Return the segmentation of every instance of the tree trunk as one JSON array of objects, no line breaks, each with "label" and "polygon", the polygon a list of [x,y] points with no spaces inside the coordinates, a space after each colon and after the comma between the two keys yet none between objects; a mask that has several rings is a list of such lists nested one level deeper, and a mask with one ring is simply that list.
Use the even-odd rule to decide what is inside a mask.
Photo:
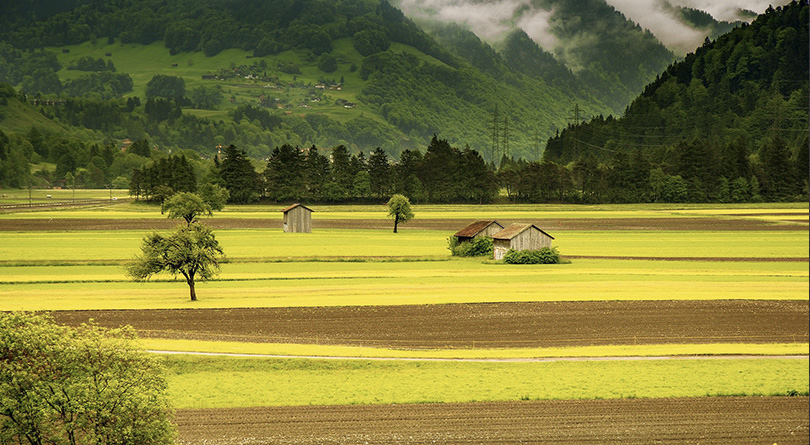
[{"label": "tree trunk", "polygon": [[191,301],[197,301],[195,287],[195,283],[193,277],[187,280],[190,290],[190,297]]},{"label": "tree trunk", "polygon": [[393,233],[397,233],[397,227],[399,218],[398,214],[396,215],[395,216],[395,222],[394,226]]}]

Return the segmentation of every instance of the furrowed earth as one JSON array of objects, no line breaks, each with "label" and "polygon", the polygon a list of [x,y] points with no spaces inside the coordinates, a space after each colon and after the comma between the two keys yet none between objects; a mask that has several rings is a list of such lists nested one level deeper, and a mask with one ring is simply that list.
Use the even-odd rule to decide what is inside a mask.
[{"label": "furrowed earth", "polygon": [[58,322],[75,325],[93,320],[103,326],[114,327],[129,324],[135,327],[141,337],[156,338],[283,343],[324,344],[419,349],[452,348],[502,348],[645,344],[806,342],[808,338],[809,301],[739,300],[712,301],[615,301],[379,306],[296,308],[259,308],[101,311],[57,311],[52,314]]},{"label": "furrowed earth", "polygon": [[423,443],[613,443],[633,444],[664,443],[806,444],[808,435],[807,397],[713,397],[707,398],[581,400],[554,400],[544,401],[345,406],[314,406],[179,410],[176,416],[180,444],[224,444]]}]

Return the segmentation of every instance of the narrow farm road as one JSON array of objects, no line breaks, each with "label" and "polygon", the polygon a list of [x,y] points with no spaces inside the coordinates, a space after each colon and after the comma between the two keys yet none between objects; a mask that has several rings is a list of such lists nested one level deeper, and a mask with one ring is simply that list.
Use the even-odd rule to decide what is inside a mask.
[{"label": "narrow farm road", "polygon": [[614,356],[592,357],[549,357],[527,358],[428,358],[406,357],[371,357],[349,356],[326,356],[251,354],[181,351],[149,350],[150,353],[172,355],[184,355],[233,357],[292,359],[345,360],[394,361],[422,361],[445,362],[558,362],[573,361],[577,362],[588,361],[635,361],[658,360],[723,360],[732,359],[736,360],[779,359],[793,359],[806,360],[810,359],[810,355],[711,355],[657,356]]}]

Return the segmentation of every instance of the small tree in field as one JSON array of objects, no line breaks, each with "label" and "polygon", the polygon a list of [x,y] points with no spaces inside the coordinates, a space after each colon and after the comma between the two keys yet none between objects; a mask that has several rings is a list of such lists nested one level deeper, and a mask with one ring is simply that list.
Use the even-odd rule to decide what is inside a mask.
[{"label": "small tree in field", "polygon": [[19,313],[0,313],[0,443],[7,444],[170,444],[174,443],[174,431],[171,423],[164,371],[157,358],[133,347],[136,332],[130,327],[108,330],[92,325],[72,328],[55,324],[48,316]]},{"label": "small tree in field", "polygon": [[404,223],[414,218],[414,215],[411,209],[409,199],[403,195],[399,194],[394,194],[389,200],[387,205],[389,210],[388,216],[394,218],[394,227],[393,232],[397,234],[398,223]]},{"label": "small tree in field", "polygon": [[168,212],[168,218],[172,219],[183,218],[189,225],[197,220],[197,217],[202,214],[212,215],[212,206],[204,201],[199,195],[192,193],[184,192],[180,192],[171,196],[162,203],[161,212]]},{"label": "small tree in field", "polygon": [[202,199],[206,203],[215,211],[222,211],[230,196],[228,190],[216,184],[210,183],[205,183],[198,188],[198,194]]},{"label": "small tree in field", "polygon": [[178,227],[170,235],[166,236],[154,233],[144,239],[141,247],[142,253],[126,266],[127,274],[137,281],[143,281],[158,273],[167,272],[175,276],[179,274],[185,278],[189,287],[191,301],[196,301],[195,284],[197,280],[206,281],[219,273],[219,262],[224,255],[223,251],[215,238],[211,228],[199,223]]}]

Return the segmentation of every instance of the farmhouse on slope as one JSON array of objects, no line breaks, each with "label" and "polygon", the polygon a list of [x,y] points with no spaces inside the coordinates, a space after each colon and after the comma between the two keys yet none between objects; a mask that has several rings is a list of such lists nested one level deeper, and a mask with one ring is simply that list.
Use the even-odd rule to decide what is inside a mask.
[{"label": "farmhouse on slope", "polygon": [[492,236],[493,240],[493,255],[495,260],[501,260],[509,249],[518,250],[538,250],[544,247],[550,248],[553,237],[533,224],[521,224],[511,224],[502,230]]}]

